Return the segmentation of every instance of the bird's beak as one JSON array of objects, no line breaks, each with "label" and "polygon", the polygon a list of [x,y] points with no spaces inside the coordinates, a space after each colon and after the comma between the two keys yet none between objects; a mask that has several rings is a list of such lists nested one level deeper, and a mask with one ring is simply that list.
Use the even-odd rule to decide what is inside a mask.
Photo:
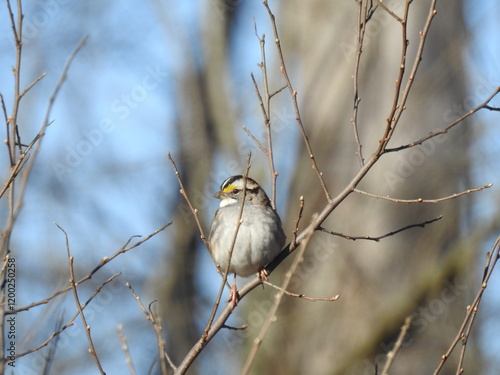
[{"label": "bird's beak", "polygon": [[220,191],[216,193],[212,196],[218,199],[222,199],[222,198],[224,194],[222,191]]}]

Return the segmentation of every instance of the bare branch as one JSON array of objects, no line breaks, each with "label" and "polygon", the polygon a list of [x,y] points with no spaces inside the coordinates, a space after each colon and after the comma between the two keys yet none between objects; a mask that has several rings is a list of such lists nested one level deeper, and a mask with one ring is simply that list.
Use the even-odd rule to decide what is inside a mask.
[{"label": "bare branch", "polygon": [[494,107],[487,105],[483,108],[490,110],[491,111],[500,111],[500,108],[498,107]]},{"label": "bare branch", "polygon": [[296,247],[297,245],[296,238],[297,240],[297,234],[299,231],[299,224],[302,217],[304,206],[305,205],[304,198],[303,196],[300,196],[299,201],[300,199],[299,211],[298,216],[295,222],[295,227],[293,231],[293,235],[292,246]]},{"label": "bare branch", "polygon": [[20,97],[22,97],[35,85],[42,79],[46,76],[46,73],[43,73],[33,81],[28,87],[24,89],[22,93],[20,93]]},{"label": "bare branch", "polygon": [[445,134],[452,128],[461,123],[466,119],[474,114],[480,110],[483,109],[496,110],[492,107],[488,106],[488,104],[500,91],[500,87],[497,87],[489,97],[482,103],[473,109],[464,114],[444,128],[440,131],[435,132],[431,132],[426,136],[418,140],[408,144],[393,148],[387,148],[384,153],[394,152],[420,145],[426,141],[430,139],[440,135]]},{"label": "bare branch", "polygon": [[293,275],[296,271],[303,259],[303,255],[314,232],[313,230],[309,229],[305,238],[301,244],[298,253],[289,269],[285,275],[279,292],[275,295],[273,303],[261,328],[257,336],[254,340],[253,345],[242,369],[240,375],[247,375],[263,340],[275,319],[276,312],[290,282]]},{"label": "bare branch", "polygon": [[[276,209],[276,180],[278,175],[275,170],[273,152],[271,125],[271,101],[272,95],[270,94],[267,70],[267,65],[265,49],[265,36],[263,33],[262,37],[259,37],[255,20],[254,21],[255,35],[259,41],[261,52],[261,62],[257,65],[260,67],[262,74],[262,80],[264,96],[263,98],[261,94],[253,74],[251,74],[252,81],[259,100],[264,119],[266,129],[267,151],[264,152],[268,160],[272,183],[272,188],[270,201],[273,208]],[[260,149],[264,151],[264,148]],[[277,93],[276,91],[273,95]]]},{"label": "bare branch", "polygon": [[56,224],[59,229],[64,233],[66,241],[66,247],[69,265],[70,275],[69,281],[72,289],[76,305],[83,324],[84,326],[88,342],[90,347],[89,352],[93,358],[101,374],[105,374],[97,354],[95,348],[90,332],[91,328],[87,321],[83,312],[82,306],[80,302],[75,282],[74,270],[73,265],[74,259],[72,255],[71,255],[68,236],[63,228]]},{"label": "bare branch", "polygon": [[255,143],[263,153],[267,155],[268,153],[267,149],[260,143],[257,139],[250,131],[246,126],[242,125],[243,130],[248,134],[248,135]]},{"label": "bare branch", "polygon": [[461,340],[463,344],[462,353],[459,360],[457,373],[462,373],[461,369],[465,347],[472,325],[476,317],[482,295],[487,287],[489,281],[496,264],[500,256],[500,237],[499,235],[491,249],[487,254],[483,280],[474,300],[471,305],[467,306],[467,312],[458,333],[446,353],[441,356],[441,361],[432,375],[438,375],[458,343]]},{"label": "bare branch", "polygon": [[423,228],[427,225],[435,222],[442,219],[442,215],[438,217],[421,223],[413,224],[404,227],[397,230],[377,237],[367,236],[368,235],[362,236],[356,236],[346,235],[342,233],[331,231],[319,226],[318,230],[332,235],[341,237],[351,241],[360,240],[369,240],[373,241],[378,242],[382,239],[412,228],[419,227]]},{"label": "bare branch", "polygon": [[382,1],[383,0],[377,0],[377,5],[381,7],[383,9],[397,21],[400,23],[403,23],[403,19],[402,19],[392,11],[388,8],[385,5]]},{"label": "bare branch", "polygon": [[268,281],[264,281],[264,284],[269,286],[281,292],[286,295],[291,297],[303,299],[313,302],[321,301],[325,301],[329,302],[338,300],[340,297],[338,294],[333,297],[310,297],[303,294],[294,293],[286,290]]},{"label": "bare branch", "polygon": [[[222,276],[223,279],[221,284],[215,301],[212,310],[211,314],[202,336],[202,340],[207,338],[218,308],[227,279],[229,271],[231,260],[235,245],[239,229],[242,223],[242,216],[245,202],[246,194],[246,181],[251,166],[250,162],[251,158],[251,151],[249,151],[247,158],[247,166],[243,178],[245,182],[243,185],[242,195],[238,219],[236,223],[235,230],[229,250],[227,264]],[[233,309],[236,305],[233,300],[229,306]],[[235,276],[234,284],[236,288],[236,274]],[[205,344],[207,341],[202,342]],[[238,298],[236,295],[234,298]]]},{"label": "bare branch", "polygon": [[158,353],[158,357],[160,365],[161,373],[163,375],[167,375],[167,362],[174,371],[177,369],[170,357],[166,351],[165,347],[165,343],[163,339],[162,332],[161,321],[159,321],[159,315],[155,312],[152,311],[151,306],[158,301],[151,301],[147,310],[139,297],[135,292],[131,284],[127,281],[126,285],[129,289],[132,295],[137,302],[139,306],[146,316],[147,320],[148,320],[152,323],[157,339]]},{"label": "bare branch", "polygon": [[202,226],[198,216],[199,212],[192,204],[187,195],[181,179],[180,174],[174,161],[170,153],[168,153],[168,157],[172,165],[177,179],[181,189],[180,190],[181,195],[183,196],[191,211],[198,227],[200,233],[200,237],[203,242],[208,250],[208,243],[205,235],[204,234]]},{"label": "bare branch", "polygon": [[401,347],[412,322],[412,316],[405,317],[405,321],[401,328],[398,338],[391,351],[386,354],[387,359],[383,369],[380,375],[388,375],[391,367]]},{"label": "bare branch", "polygon": [[372,197],[377,199],[381,199],[397,203],[404,203],[408,204],[417,203],[430,203],[434,204],[449,200],[454,199],[463,195],[469,194],[475,192],[481,191],[485,189],[489,188],[494,185],[491,183],[478,188],[471,189],[442,198],[426,200],[421,198],[407,200],[392,198],[389,196],[382,196],[373,194],[356,189],[352,190],[355,192],[364,195]]},{"label": "bare branch", "polygon": [[[22,353],[16,355],[16,358],[22,357],[26,355],[30,354],[41,349],[46,346],[66,329],[70,327],[74,324],[74,320],[78,317],[80,311],[77,311],[67,323],[58,331],[53,332],[50,337],[41,344],[34,348]],[[83,311],[93,299],[101,290],[104,286],[112,281],[117,277],[121,275],[121,272],[113,275],[98,287],[82,306]]]},{"label": "bare branch", "polygon": [[[150,239],[152,237],[159,233],[172,224],[171,221],[159,229],[150,234],[140,241],[132,245],[122,248],[110,257],[103,257],[99,265],[94,268],[90,273],[75,283],[75,286],[78,286],[84,282],[92,278],[95,273],[118,256],[127,252],[139,246]],[[41,305],[46,304],[58,296],[72,289],[70,285],[69,287],[63,289],[55,292],[55,293],[45,299],[41,301],[31,303],[31,304],[13,311],[10,313],[17,313],[22,311],[26,311],[34,307]],[[139,236],[133,236],[130,238],[137,237],[141,237]],[[128,244],[130,240],[126,243]]]},{"label": "bare branch", "polygon": [[266,8],[270,18],[274,34],[276,47],[277,49],[281,66],[280,70],[285,80],[290,93],[295,112],[297,124],[298,124],[307,149],[308,155],[312,162],[312,167],[315,171],[328,201],[330,201],[331,197],[323,177],[323,175],[318,166],[304,126],[302,120],[297,99],[297,91],[293,87],[287,71],[277,27],[275,17],[270,8],[267,1],[263,1],[263,3]]},{"label": "bare branch", "polygon": [[362,153],[362,145],[359,137],[358,124],[358,115],[359,105],[361,101],[358,88],[359,82],[359,69],[361,60],[362,50],[366,28],[368,2],[365,2],[363,6],[363,0],[358,0],[358,36],[356,40],[356,54],[354,66],[353,80],[354,90],[353,109],[352,116],[350,121],[353,127],[355,141],[357,146],[357,151],[356,153],[361,166],[364,164],[364,159]]},{"label": "bare branch", "polygon": [[123,328],[122,324],[118,324],[120,325],[117,325],[117,333],[121,343],[121,347],[124,353],[125,357],[125,361],[127,365],[129,368],[131,375],[136,375],[135,367],[134,366],[128,347],[128,343],[126,338],[123,332]]},{"label": "bare branch", "polygon": [[429,7],[429,12],[422,31],[419,34],[420,38],[412,68],[407,79],[405,87],[401,94],[402,82],[406,69],[406,53],[409,42],[407,38],[407,27],[409,8],[412,0],[406,0],[405,10],[401,24],[402,30],[402,47],[399,74],[395,84],[395,89],[393,103],[390,113],[386,120],[386,129],[375,154],[382,155],[385,151],[389,142],[392,138],[393,134],[406,107],[406,103],[419,67],[422,60],[423,51],[432,21],[437,13],[436,8],[436,0],[432,0]]}]

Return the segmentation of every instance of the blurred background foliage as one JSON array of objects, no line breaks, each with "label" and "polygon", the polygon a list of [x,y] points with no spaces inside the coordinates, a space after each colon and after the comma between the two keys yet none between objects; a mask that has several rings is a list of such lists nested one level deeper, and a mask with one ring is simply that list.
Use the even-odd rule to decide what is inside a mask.
[{"label": "blurred background foliage", "polygon": [[[45,1],[25,2],[22,84],[26,86],[44,71],[48,75],[31,90],[22,103],[19,121],[22,139],[31,139],[37,132],[65,59],[86,34],[90,39],[73,64],[53,110],[53,123],[47,130],[12,239],[11,250],[18,263],[18,296],[21,305],[41,300],[67,284],[68,272],[64,238],[55,221],[68,232],[78,278],[88,274],[102,259],[118,250],[134,234],[146,235],[172,220],[173,225],[137,249],[115,260],[81,288],[87,296],[114,272],[123,274],[87,308],[97,351],[108,374],[128,372],[115,328],[121,323],[138,373],[157,373],[155,333],[124,284],[130,282],[144,303],[159,300],[168,352],[178,363],[203,331],[220,279],[203,245],[167,158],[169,151],[176,161],[189,196],[200,211],[206,233],[218,203],[211,196],[226,177],[243,172],[248,149],[253,151],[251,174],[270,192],[271,181],[265,157],[240,127],[245,124],[260,141],[265,136],[262,116],[249,74],[253,71],[260,84],[260,45],[254,33],[265,34],[269,76],[272,91],[283,86],[269,20],[259,1],[149,1],[140,3]],[[414,315],[409,335],[394,366],[393,373],[430,374],[454,337],[481,279],[485,252],[498,228],[498,188],[434,205],[404,205],[353,194],[335,210],[323,226],[344,234],[377,236],[442,215],[444,219],[423,229],[416,228],[378,242],[347,240],[316,232],[300,268],[292,280],[292,291],[322,298],[339,294],[339,301],[314,303],[286,297],[252,368],[252,374],[375,374],[393,343],[406,316]],[[271,1],[276,16],[286,61],[299,98],[302,115],[316,157],[334,196],[360,168],[351,124],[357,28],[356,1]],[[500,82],[497,45],[499,5],[492,0],[480,6],[471,1],[440,2],[409,101],[392,146],[408,143],[444,126],[484,100]],[[497,180],[499,138],[492,126],[499,116],[484,112],[425,145],[384,156],[359,187],[369,192],[405,199],[443,197]],[[365,159],[376,149],[391,106],[400,58],[401,26],[380,7],[368,22],[359,74],[360,106],[358,121]],[[277,205],[290,240],[301,196],[305,197],[304,221],[326,204],[302,142],[286,90],[272,101],[274,156],[279,175]],[[266,287],[246,297],[228,323],[235,325],[250,324],[246,331],[223,331],[209,344],[190,370],[191,374],[237,374],[272,301],[273,291]],[[497,318],[499,278],[495,278],[467,347],[466,373],[491,374],[499,372]],[[68,319],[76,309],[70,295],[19,315],[20,353],[41,343],[55,329],[58,318]],[[52,365],[52,374],[96,373],[94,365],[80,321],[61,335]],[[11,109],[15,49],[6,11],[1,13],[0,86],[7,108]],[[413,61],[429,1],[413,2],[408,25],[409,63]],[[44,367],[46,349],[17,360],[21,373],[36,373]],[[286,260],[270,279],[278,284],[292,259]],[[397,14],[402,14],[403,1],[383,2]],[[7,152],[1,152],[0,165],[8,166]],[[2,222],[8,206],[1,200]],[[455,374],[454,365],[441,373]],[[2,167],[2,181],[9,168]]]}]

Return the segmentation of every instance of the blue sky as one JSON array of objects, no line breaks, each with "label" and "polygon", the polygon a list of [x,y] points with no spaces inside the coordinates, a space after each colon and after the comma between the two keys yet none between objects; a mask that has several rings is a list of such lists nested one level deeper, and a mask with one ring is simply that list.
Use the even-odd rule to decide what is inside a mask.
[{"label": "blue sky", "polygon": [[[175,152],[175,90],[173,80],[184,62],[178,58],[180,42],[165,34],[155,9],[148,1],[138,8],[124,2],[94,2],[70,4],[66,0],[26,3],[25,38],[22,82],[25,86],[43,72],[48,74],[24,99],[21,118],[23,138],[30,139],[41,124],[48,100],[67,57],[84,36],[89,35],[89,41],[74,62],[51,115],[54,122],[47,131],[33,178],[37,182],[28,188],[24,207],[15,231],[12,248],[17,249],[16,258],[20,267],[18,297],[24,304],[47,296],[47,285],[63,284],[67,279],[66,257],[63,233],[54,225],[55,221],[67,230],[75,259],[81,272],[92,268],[102,257],[111,255],[133,234],[148,234],[170,220],[168,213],[155,202],[172,201],[179,190],[164,150]],[[467,22],[472,31],[472,47],[466,52],[471,101],[478,101],[500,84],[500,54],[498,40],[500,33],[500,3],[494,0],[484,0],[481,5],[469,0],[465,12]],[[247,92],[253,92],[248,73],[257,70],[256,64],[260,59],[260,48],[254,34],[253,18],[257,20],[259,32],[271,35],[264,8],[257,2],[244,2],[246,16],[238,20],[240,31],[231,74],[241,91],[235,95],[235,106],[241,106]],[[476,187],[491,182],[500,187],[498,161],[491,158],[500,148],[497,113],[483,111],[476,117],[477,125],[483,127],[483,136],[476,140],[478,152],[474,172]],[[112,263],[98,280],[103,280],[115,272],[123,272],[123,279],[133,283],[146,271],[153,273],[162,271],[163,243],[169,234],[165,233]],[[500,322],[495,314],[500,308],[500,274],[497,270],[483,301],[482,318],[490,320],[481,334],[485,350],[500,368],[498,360]],[[12,77],[10,66],[14,64],[14,47],[6,11],[0,11],[0,88],[9,110],[12,106]],[[194,1],[176,2],[180,7],[167,16],[179,30],[178,38],[193,41],[196,33],[205,26],[198,22],[201,10],[211,2]],[[95,304],[101,319],[126,323],[141,313],[134,300],[119,297],[119,309],[107,310],[107,299]],[[478,223],[491,221],[498,206],[493,193],[487,193],[478,202],[476,212]],[[109,345],[114,349],[107,360],[119,373],[127,371],[117,338],[109,337]],[[26,333],[33,328],[33,322],[48,314],[44,307],[26,317],[19,316],[20,331]],[[153,334],[144,318],[143,324],[126,333],[146,332],[146,351],[155,349]],[[153,298],[147,281],[134,286],[145,300]],[[66,308],[65,319],[73,311],[71,298],[60,302]],[[209,217],[215,210],[217,201],[211,199],[205,212]],[[18,362],[29,374],[30,359],[23,359]],[[118,284],[114,291],[121,296],[129,293]],[[494,238],[484,242],[484,251],[489,250]],[[0,165],[6,165],[6,152],[1,152]],[[243,114],[251,120],[253,107],[247,106],[249,113]],[[91,362],[85,373],[96,373]],[[39,273],[40,269],[55,269],[53,273]],[[209,284],[217,278],[208,278],[199,281]],[[50,253],[38,251],[40,247],[53,249]],[[134,347],[134,353],[139,359],[141,348]],[[193,35],[181,33],[185,29],[192,30]],[[199,48],[194,41],[188,48]],[[66,169],[57,165],[65,160]],[[137,366],[147,366],[138,359]],[[499,98],[493,103],[500,106]]]}]

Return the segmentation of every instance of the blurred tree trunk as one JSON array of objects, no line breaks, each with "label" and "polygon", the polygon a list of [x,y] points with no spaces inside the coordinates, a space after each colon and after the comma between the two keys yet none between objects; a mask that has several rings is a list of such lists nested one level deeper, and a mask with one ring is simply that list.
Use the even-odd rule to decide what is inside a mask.
[{"label": "blurred tree trunk", "polygon": [[[466,296],[463,286],[470,280],[465,276],[477,248],[460,235],[470,209],[470,197],[434,205],[403,205],[354,194],[332,214],[325,224],[326,228],[347,234],[376,236],[442,215],[442,220],[430,226],[410,230],[375,243],[368,241],[350,241],[316,232],[302,266],[293,283],[294,291],[314,296],[331,296],[340,293],[340,300],[333,303],[312,303],[290,298],[285,299],[274,328],[266,339],[251,373],[296,374],[376,374],[376,364],[380,370],[406,316],[415,314],[408,341],[393,367],[393,373],[417,374],[432,373],[454,336],[464,315]],[[353,103],[353,76],[358,25],[356,1],[285,1],[276,10],[285,58],[293,69],[291,74],[298,89],[303,119],[319,164],[335,196],[360,168],[351,122]],[[415,81],[415,85],[392,146],[409,143],[451,122],[446,113],[466,97],[462,51],[468,41],[460,2],[440,3]],[[469,187],[469,141],[471,132],[465,124],[458,129],[421,147],[384,156],[359,187],[365,191],[404,199],[433,198],[450,195]],[[400,63],[401,25],[379,6],[367,26],[359,75],[360,110],[358,122],[365,161],[378,145],[393,100],[394,84]],[[304,195],[306,202],[306,216],[323,208],[325,201],[306,152],[301,146],[290,193],[287,233],[291,233],[298,197]],[[412,2],[408,26],[409,52],[407,59],[407,71],[411,68],[430,2]],[[475,341],[471,339],[466,367],[479,374],[481,360]],[[404,2],[392,1],[383,3],[402,18]],[[291,56],[299,59],[291,64]],[[452,296],[444,301],[443,294]]]},{"label": "blurred tree trunk", "polygon": [[[172,13],[172,9],[180,10],[167,3],[155,1],[154,5],[163,17],[166,35],[181,53],[177,58],[183,62],[175,74],[178,106],[177,123],[178,149],[173,155],[188,195],[197,209],[205,209],[211,196],[200,195],[210,183],[208,176],[213,167],[214,152],[221,145],[228,145],[228,149],[234,148],[233,120],[228,109],[228,95],[224,87],[227,77],[227,36],[231,22],[231,12],[209,12],[210,17],[201,12],[203,18],[196,21],[201,34],[192,36],[193,31],[178,23],[181,18]],[[167,349],[176,364],[180,362],[201,334],[197,320],[202,299],[199,290],[196,286],[196,269],[198,265],[199,251],[207,251],[201,244],[199,231],[188,209],[184,199],[179,195],[178,201],[173,204],[175,235],[172,246],[167,249],[167,269],[158,279],[160,284],[158,289],[163,301],[162,311],[167,329]],[[190,369],[191,373],[197,373],[197,363]],[[209,228],[209,223],[205,223],[204,228]],[[217,15],[218,19],[212,19]]]}]

